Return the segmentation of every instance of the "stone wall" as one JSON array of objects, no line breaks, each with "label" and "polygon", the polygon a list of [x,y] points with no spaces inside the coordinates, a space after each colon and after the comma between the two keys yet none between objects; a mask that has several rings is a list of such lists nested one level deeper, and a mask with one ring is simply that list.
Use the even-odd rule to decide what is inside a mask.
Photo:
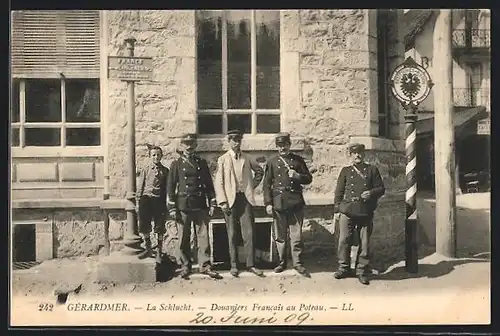
[{"label": "stone wall", "polygon": [[[281,93],[282,129],[303,140],[300,154],[306,157],[314,176],[313,182],[305,191],[317,194],[331,194],[335,186],[335,180],[342,166],[348,163],[345,149],[351,136],[376,136],[378,131],[376,41],[376,10],[287,10],[281,12]],[[108,54],[122,56],[125,52],[124,39],[128,37],[137,38],[135,55],[153,57],[155,69],[153,82],[141,82],[136,85],[136,138],[138,167],[143,163],[147,154],[145,143],[160,145],[165,151],[164,164],[168,166],[175,156],[174,152],[180,133],[196,131],[196,64],[195,11],[111,11],[107,12],[108,32]],[[123,82],[108,80],[108,164],[110,179],[110,192],[112,197],[123,197],[125,193],[126,119],[126,86]],[[393,66],[404,54],[401,41],[401,16],[396,13],[392,15],[390,61]],[[225,148],[223,139],[210,139],[208,145],[200,144],[200,149],[215,170],[216,159]],[[270,146],[262,146],[254,139],[248,139],[248,150],[255,151],[255,157],[269,156],[273,148],[271,136],[264,136]],[[399,139],[402,117],[400,109],[391,101],[391,110],[394,129],[393,139]],[[389,190],[400,188],[392,185],[392,177],[387,175],[385,179]]]},{"label": "stone wall", "polygon": [[[51,229],[37,230],[36,244],[43,242],[44,246],[36,246],[38,261],[39,254],[50,255],[55,258],[63,258],[104,254],[107,252],[104,235],[106,216],[109,220],[110,252],[121,250],[123,236],[126,225],[126,213],[122,210],[110,210],[105,212],[99,209],[74,209],[72,210],[59,210],[36,212],[32,210],[16,210],[15,215],[17,220],[30,220],[38,226],[42,223],[48,223]],[[390,196],[381,200],[379,207],[376,212],[371,247],[374,267],[380,270],[385,268],[389,265],[404,259],[404,204],[400,199]],[[303,236],[305,248],[305,256],[312,255],[319,250],[330,251],[335,258],[338,239],[338,228],[334,228],[333,221],[333,206],[327,206],[315,205],[306,207],[303,231]],[[176,247],[178,231],[174,221],[169,220],[166,224],[167,232],[164,242],[164,252],[173,257],[177,257]],[[255,214],[259,217],[267,217],[262,207],[256,207]],[[43,249],[50,248],[51,244],[53,253],[44,253]],[[153,245],[156,244],[156,237],[152,235]],[[221,218],[221,213],[216,213],[216,218]],[[49,235],[52,239],[46,239],[45,235]],[[40,261],[47,259],[42,257]]]},{"label": "stone wall", "polygon": [[[136,156],[139,167],[143,162],[147,154],[146,144],[153,144],[163,147],[165,154],[164,162],[168,165],[175,154],[176,138],[185,132],[195,132],[196,127],[195,34],[195,12],[191,10],[160,11],[156,10],[107,11],[108,55],[126,55],[124,39],[132,37],[136,39],[135,55],[153,57],[154,72],[152,82],[140,82],[136,84],[136,137],[137,151]],[[126,84],[120,81],[108,80],[108,112],[107,116],[108,134],[110,189],[110,197],[123,197],[125,193],[125,181],[126,173],[124,164],[126,156]]]}]

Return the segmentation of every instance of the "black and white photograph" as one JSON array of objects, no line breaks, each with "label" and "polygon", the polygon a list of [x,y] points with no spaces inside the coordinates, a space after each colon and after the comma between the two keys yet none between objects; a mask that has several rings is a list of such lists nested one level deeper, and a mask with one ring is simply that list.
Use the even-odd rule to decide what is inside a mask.
[{"label": "black and white photograph", "polygon": [[489,9],[122,9],[107,10],[17,9],[10,12],[9,196],[10,326],[177,326],[198,328],[240,326],[302,326],[442,324],[491,324],[490,116],[491,30]]}]

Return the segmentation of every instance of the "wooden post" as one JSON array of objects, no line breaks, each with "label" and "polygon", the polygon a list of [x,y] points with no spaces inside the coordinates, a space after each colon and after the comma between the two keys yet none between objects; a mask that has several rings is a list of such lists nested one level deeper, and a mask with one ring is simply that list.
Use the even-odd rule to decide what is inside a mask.
[{"label": "wooden post", "polygon": [[435,112],[434,117],[435,125],[434,129],[435,143],[435,175],[436,197],[436,252],[447,257],[456,257],[456,221],[455,156],[455,145],[453,119],[453,105],[452,82],[453,78],[452,67],[452,11],[448,9],[441,9],[435,24],[433,40],[433,59],[435,80],[434,103]]}]

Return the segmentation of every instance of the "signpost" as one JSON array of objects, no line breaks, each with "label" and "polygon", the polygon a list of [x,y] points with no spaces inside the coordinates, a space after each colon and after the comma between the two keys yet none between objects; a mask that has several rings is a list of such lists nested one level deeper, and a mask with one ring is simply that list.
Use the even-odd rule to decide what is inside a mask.
[{"label": "signpost", "polygon": [[127,213],[127,224],[123,239],[124,247],[121,254],[128,255],[139,255],[142,251],[141,244],[142,240],[138,233],[138,228],[136,208],[136,191],[135,128],[135,81],[146,80],[151,80],[153,72],[153,62],[151,57],[134,57],[134,51],[135,39],[131,38],[125,40],[128,56],[108,56],[108,77],[111,79],[118,79],[127,82],[127,165],[127,191],[125,205],[125,209]]},{"label": "signpost", "polygon": [[409,57],[394,70],[390,77],[391,90],[393,94],[406,110],[405,117],[405,130],[406,166],[406,174],[407,188],[405,197],[406,203],[405,238],[405,266],[408,273],[418,273],[418,260],[417,229],[418,218],[417,214],[416,201],[417,183],[416,164],[417,160],[416,153],[416,129],[415,124],[418,118],[417,113],[418,106],[429,94],[433,84],[427,71],[410,57]]}]

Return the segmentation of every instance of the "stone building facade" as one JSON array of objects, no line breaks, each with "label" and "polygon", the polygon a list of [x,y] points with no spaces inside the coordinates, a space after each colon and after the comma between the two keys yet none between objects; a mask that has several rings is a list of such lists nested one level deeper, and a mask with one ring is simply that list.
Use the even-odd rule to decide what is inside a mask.
[{"label": "stone building facade", "polygon": [[[349,162],[345,149],[350,142],[363,142],[367,148],[367,160],[380,168],[387,191],[377,211],[373,236],[373,252],[379,265],[404,259],[404,220],[405,162],[403,143],[403,111],[382,82],[404,57],[403,11],[358,10],[284,10],[271,14],[248,11],[234,15],[236,24],[231,26],[227,14],[209,14],[194,10],[142,10],[98,11],[99,79],[100,143],[96,146],[38,148],[25,145],[22,139],[12,147],[12,223],[36,224],[36,259],[98,254],[106,250],[108,225],[111,249],[119,249],[126,219],[122,201],[126,192],[126,83],[107,78],[107,55],[126,55],[124,39],[136,38],[135,55],[153,57],[153,81],[136,82],[136,159],[139,168],[147,156],[147,144],[161,145],[165,154],[163,162],[167,167],[174,158],[179,136],[186,132],[199,132],[199,151],[208,161],[214,174],[216,161],[226,148],[223,134],[229,126],[240,124],[249,129],[243,140],[243,149],[265,166],[265,160],[274,150],[274,131],[286,131],[292,134],[292,149],[305,158],[313,174],[313,183],[305,188],[305,198],[308,205],[304,227],[304,238],[308,253],[318,248],[333,249],[336,244],[333,225],[333,192],[340,169]],[[199,72],[202,48],[200,40],[204,27],[200,22],[205,14],[227,19],[213,21],[217,27],[213,35],[230,45],[221,54],[248,60],[249,73],[263,80],[264,89],[258,90],[259,81],[235,80],[229,76],[212,79],[211,83],[222,80],[222,90],[232,91],[237,82],[249,84],[249,89],[238,91],[248,94],[251,101],[267,92],[271,108],[259,110],[259,103],[249,102],[247,108],[237,108],[248,112],[248,117],[234,118],[229,110],[232,97],[221,99],[223,107],[201,112],[203,73]],[[266,20],[267,16],[276,41],[273,74],[259,67],[259,38],[250,37],[266,22],[249,29],[248,24]],[[248,36],[249,56],[237,56],[227,50],[236,43],[223,35],[235,29]],[[219,134],[203,134],[200,129],[222,123]],[[264,217],[261,192],[259,185],[256,214]],[[238,72],[233,65],[221,64],[222,69]],[[275,126],[261,132],[266,122]],[[11,127],[29,127],[21,122]],[[26,100],[28,90],[19,96]]]}]

